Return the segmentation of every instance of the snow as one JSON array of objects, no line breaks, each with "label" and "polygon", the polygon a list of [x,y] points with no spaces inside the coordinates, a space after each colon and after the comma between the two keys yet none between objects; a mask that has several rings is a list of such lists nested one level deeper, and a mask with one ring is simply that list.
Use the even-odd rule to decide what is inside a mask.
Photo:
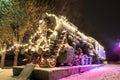
[{"label": "snow", "polygon": [[72,75],[68,77],[60,79],[58,80],[120,80],[120,65],[107,65],[97,68],[91,70],[83,73]]},{"label": "snow", "polygon": [[6,80],[10,78],[11,76],[12,78],[12,73],[13,75],[12,70],[11,68],[9,69],[1,69],[0,67],[0,80]]},{"label": "snow", "polygon": [[[112,65],[114,64],[110,65],[111,64],[107,65],[100,67],[87,71],[83,73],[79,73],[74,75],[71,75],[71,76],[60,79],[58,80],[120,80],[120,64],[118,65],[114,65],[116,64]],[[16,80],[11,76],[13,75],[12,68],[10,69],[1,69],[0,67],[0,80]]]}]

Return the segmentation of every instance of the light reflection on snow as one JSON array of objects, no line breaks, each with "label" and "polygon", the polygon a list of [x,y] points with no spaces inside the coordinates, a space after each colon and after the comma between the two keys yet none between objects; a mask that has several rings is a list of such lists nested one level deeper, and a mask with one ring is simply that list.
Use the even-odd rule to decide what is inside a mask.
[{"label": "light reflection on snow", "polygon": [[58,80],[120,80],[120,65],[104,65],[106,66],[99,67],[86,72],[78,74],[72,75],[68,77],[60,79]]}]

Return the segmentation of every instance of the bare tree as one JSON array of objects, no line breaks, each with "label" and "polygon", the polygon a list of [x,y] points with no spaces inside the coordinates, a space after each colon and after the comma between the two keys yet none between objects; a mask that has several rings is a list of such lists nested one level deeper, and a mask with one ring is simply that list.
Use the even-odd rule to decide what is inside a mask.
[{"label": "bare tree", "polygon": [[[24,44],[22,43],[24,39],[22,38],[24,37],[26,32],[29,31],[30,31],[29,35],[30,35],[34,34],[38,26],[38,23],[42,14],[50,10],[49,6],[48,6],[46,1],[42,1],[38,3],[38,0],[10,0],[8,1],[4,0],[0,0],[0,15],[1,13],[0,18],[0,33],[3,33],[1,37],[1,41],[3,41],[3,39],[6,41],[6,45],[8,45],[7,43],[9,41],[10,41],[14,44],[13,45],[15,48],[14,55],[15,53],[14,60],[14,66],[16,66],[18,61],[19,48],[22,47],[15,44]],[[29,36],[27,40],[29,40],[30,37]],[[7,37],[9,40],[7,41]],[[0,43],[0,44],[4,44],[2,43]],[[2,64],[4,62],[3,60]],[[4,59],[6,58],[1,58]],[[4,28],[6,29],[3,29]],[[3,36],[4,35],[6,36]]]}]

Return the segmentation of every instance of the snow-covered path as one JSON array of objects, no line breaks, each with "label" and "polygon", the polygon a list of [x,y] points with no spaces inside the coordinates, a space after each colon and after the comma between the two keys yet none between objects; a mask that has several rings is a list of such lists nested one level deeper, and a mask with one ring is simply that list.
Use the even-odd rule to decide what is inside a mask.
[{"label": "snow-covered path", "polygon": [[60,79],[58,80],[120,80],[120,65],[104,65],[106,66],[99,67],[86,72],[78,74],[72,75],[68,77]]}]

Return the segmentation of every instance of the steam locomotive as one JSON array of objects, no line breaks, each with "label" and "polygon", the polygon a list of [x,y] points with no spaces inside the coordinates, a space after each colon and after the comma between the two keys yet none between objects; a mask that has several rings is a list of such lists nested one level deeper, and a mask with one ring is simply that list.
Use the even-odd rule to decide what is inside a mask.
[{"label": "steam locomotive", "polygon": [[[39,64],[40,67],[43,66],[55,67],[57,65],[71,65],[69,66],[76,65],[94,64],[104,63],[102,62],[106,59],[104,47],[101,45],[93,38],[89,36],[87,36],[78,30],[78,28],[73,24],[68,21],[65,17],[61,16],[58,17],[53,14],[49,14],[47,13],[43,15],[41,20],[39,21],[39,25],[38,30],[33,39],[34,39],[34,43],[36,43],[30,50],[33,52],[32,54],[32,57],[28,57],[30,58],[29,61],[34,63]],[[32,51],[32,50],[34,47],[34,50]],[[35,40],[36,37],[38,38]],[[33,43],[31,39],[31,42]]]}]

